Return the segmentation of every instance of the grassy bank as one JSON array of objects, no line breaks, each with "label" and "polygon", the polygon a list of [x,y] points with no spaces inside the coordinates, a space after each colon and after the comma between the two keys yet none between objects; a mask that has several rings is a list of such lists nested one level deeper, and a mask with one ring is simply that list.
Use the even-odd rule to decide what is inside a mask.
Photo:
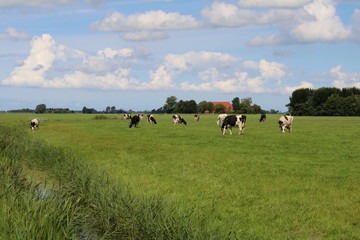
[{"label": "grassy bank", "polygon": [[91,168],[81,159],[71,152],[47,144],[42,141],[34,139],[21,129],[0,126],[0,213],[0,239],[203,239],[210,238],[211,234],[207,233],[205,223],[200,216],[194,216],[194,210],[180,211],[174,206],[166,204],[161,197],[133,197],[125,185],[115,184],[105,175]]},{"label": "grassy bank", "polygon": [[[129,187],[132,196],[161,196],[166,203],[176,204],[180,213],[191,206],[195,206],[195,216],[204,215],[207,219],[207,228],[223,235],[219,239],[230,233],[230,239],[356,239],[360,234],[360,154],[359,149],[360,117],[295,117],[293,134],[281,134],[277,125],[278,115],[269,115],[265,123],[259,123],[257,115],[249,115],[244,135],[222,136],[214,115],[201,115],[200,122],[194,122],[191,115],[183,115],[189,125],[173,126],[170,115],[156,115],[157,125],[150,125],[142,120],[136,129],[128,129],[128,121],[120,120],[121,116],[113,115],[97,118],[93,115],[73,115],[41,115],[45,120],[37,132],[30,134],[35,139],[41,139],[52,145],[71,150],[98,170],[104,171],[104,175]],[[27,115],[5,115],[0,122],[11,125],[16,123],[22,125],[29,132]]]}]

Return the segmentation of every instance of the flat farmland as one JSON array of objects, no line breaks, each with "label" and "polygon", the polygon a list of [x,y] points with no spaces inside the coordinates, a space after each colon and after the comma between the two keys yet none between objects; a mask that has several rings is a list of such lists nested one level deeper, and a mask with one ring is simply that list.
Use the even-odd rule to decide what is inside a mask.
[{"label": "flat farmland", "polygon": [[[39,130],[32,133],[32,137],[41,139],[52,145],[70,150],[90,162],[114,180],[129,185],[135,195],[161,196],[167,201],[175,203],[181,208],[191,208],[206,216],[212,229],[222,233],[227,232],[235,239],[357,239],[360,235],[360,117],[294,117],[293,133],[281,133],[277,124],[280,115],[267,115],[267,121],[259,123],[259,115],[248,115],[244,134],[239,136],[236,128],[231,137],[228,131],[225,136],[221,135],[220,127],[216,125],[216,115],[201,115],[199,122],[195,122],[192,115],[182,114],[188,125],[173,125],[171,119],[172,115],[155,115],[158,124],[152,126],[143,118],[137,128],[128,128],[129,121],[123,120],[121,115],[94,115],[72,114],[64,115],[36,115],[42,119]],[[35,115],[28,114],[0,114],[0,125],[16,125],[29,132],[29,119]]]}]

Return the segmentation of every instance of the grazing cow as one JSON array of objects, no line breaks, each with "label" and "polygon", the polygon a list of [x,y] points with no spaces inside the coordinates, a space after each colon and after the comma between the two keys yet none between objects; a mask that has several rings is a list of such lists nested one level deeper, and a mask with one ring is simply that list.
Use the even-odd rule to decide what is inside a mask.
[{"label": "grazing cow", "polygon": [[227,116],[227,114],[219,114],[217,118],[217,125],[218,125],[224,121],[224,120]]},{"label": "grazing cow", "polygon": [[124,114],[124,115],[123,119],[126,120],[128,120],[132,118],[130,114]]},{"label": "grazing cow", "polygon": [[153,115],[151,114],[149,115],[148,113],[147,118],[147,119],[150,124],[155,123],[153,124],[157,124],[157,123]]},{"label": "grazing cow", "polygon": [[278,122],[279,126],[280,129],[282,133],[284,133],[286,128],[291,132],[292,130],[293,116],[289,115],[285,115],[281,116]]},{"label": "grazing cow", "polygon": [[194,117],[194,121],[199,121],[200,117],[200,115],[199,114],[195,114]]},{"label": "grazing cow", "polygon": [[259,120],[259,122],[264,122],[266,119],[266,115],[264,114],[262,114]]},{"label": "grazing cow", "polygon": [[179,124],[184,123],[182,124],[187,125],[187,122],[179,115],[173,115],[172,119],[174,124],[175,126],[175,124]]},{"label": "grazing cow", "polygon": [[38,128],[40,123],[40,119],[39,118],[35,118],[31,120],[30,125],[32,131],[38,130],[36,129]]},{"label": "grazing cow", "polygon": [[227,116],[224,120],[221,129],[223,135],[225,135],[226,128],[227,129],[229,129],[230,133],[231,136],[232,134],[232,129],[233,127],[237,127],[239,128],[239,132],[238,135],[242,134],[244,132],[246,120],[246,116],[244,115],[229,115],[231,116]]},{"label": "grazing cow", "polygon": [[138,124],[140,120],[140,117],[137,115],[136,115],[132,117],[129,125],[129,128],[133,127],[131,126],[137,127]]}]

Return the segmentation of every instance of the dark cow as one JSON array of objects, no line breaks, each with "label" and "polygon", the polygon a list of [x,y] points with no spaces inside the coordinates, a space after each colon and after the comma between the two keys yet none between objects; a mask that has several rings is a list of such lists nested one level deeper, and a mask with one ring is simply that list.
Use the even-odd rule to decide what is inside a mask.
[{"label": "dark cow", "polygon": [[140,120],[140,117],[137,115],[136,115],[132,117],[129,125],[129,128],[133,127],[131,126],[137,127],[138,124]]},{"label": "dark cow", "polygon": [[231,136],[232,134],[232,129],[233,127],[237,127],[239,128],[239,132],[238,135],[242,134],[245,128],[246,118],[246,116],[244,115],[232,115],[225,117],[221,129],[223,135],[225,135],[226,128],[227,129],[229,129],[230,133]]},{"label": "dark cow", "polygon": [[179,124],[184,123],[182,124],[187,125],[187,122],[179,115],[173,115],[172,119],[174,124],[175,126],[175,124]]},{"label": "dark cow", "polygon": [[199,114],[195,114],[194,117],[194,121],[199,121],[200,117],[200,115]]},{"label": "dark cow", "polygon": [[264,114],[262,114],[259,120],[259,122],[264,122],[266,119],[266,115]]},{"label": "dark cow", "polygon": [[148,113],[147,118],[147,119],[150,124],[155,123],[153,124],[157,124],[157,123],[153,115],[151,114],[149,115]]},{"label": "dark cow", "polygon": [[38,129],[40,123],[40,119],[39,118],[35,118],[31,120],[30,125],[31,130],[33,131],[37,130],[37,127]]}]

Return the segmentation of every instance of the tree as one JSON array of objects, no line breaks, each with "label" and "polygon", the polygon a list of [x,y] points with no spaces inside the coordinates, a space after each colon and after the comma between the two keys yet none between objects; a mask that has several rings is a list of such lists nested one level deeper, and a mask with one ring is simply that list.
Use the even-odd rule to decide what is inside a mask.
[{"label": "tree", "polygon": [[207,111],[212,112],[214,108],[214,106],[212,102],[203,101],[201,102],[197,105],[197,112],[205,113],[203,112]]},{"label": "tree", "polygon": [[252,102],[252,101],[251,97],[246,97],[248,98],[241,99],[240,105],[240,109],[241,113],[248,114],[246,113],[250,113],[250,109]]},{"label": "tree", "polygon": [[215,112],[218,113],[225,113],[225,106],[223,104],[219,103],[217,104],[216,104],[215,108]]},{"label": "tree", "polygon": [[168,113],[172,113],[174,111],[175,105],[177,102],[177,98],[175,96],[171,96],[166,99],[166,103],[163,107],[164,110]]},{"label": "tree", "polygon": [[46,109],[46,105],[44,104],[40,104],[36,106],[35,113],[38,113],[36,114],[41,113],[45,113]]},{"label": "tree", "polygon": [[240,111],[241,107],[240,106],[240,101],[239,97],[235,97],[232,101],[232,103],[233,111],[236,112]]}]

